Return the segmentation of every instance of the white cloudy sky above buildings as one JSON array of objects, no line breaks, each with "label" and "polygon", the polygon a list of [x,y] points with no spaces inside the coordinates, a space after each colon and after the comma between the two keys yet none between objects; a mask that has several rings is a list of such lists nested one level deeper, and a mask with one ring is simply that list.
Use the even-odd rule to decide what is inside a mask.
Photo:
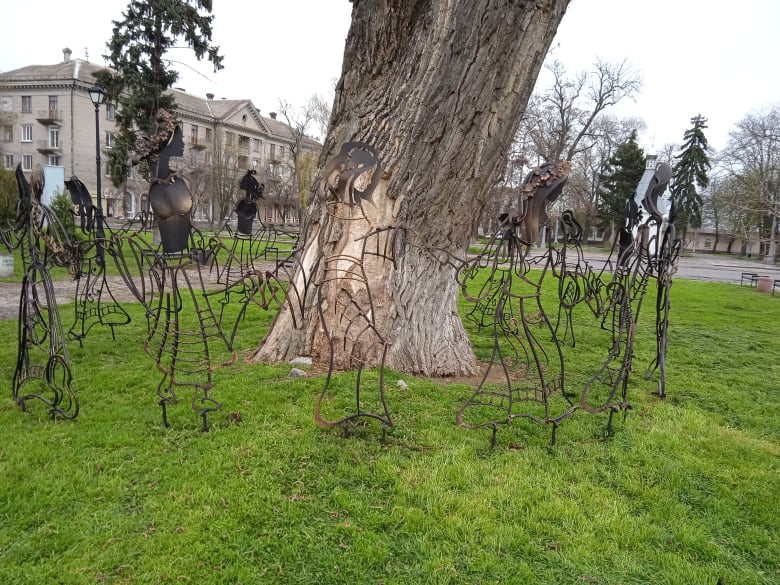
[{"label": "white cloudy sky above buildings", "polygon": [[[775,0],[743,0],[738,4],[697,0],[657,0],[650,2],[619,0],[573,0],[553,44],[553,55],[572,72],[588,68],[597,57],[611,62],[626,59],[644,80],[638,99],[622,104],[616,114],[643,118],[648,126],[639,141],[646,150],[680,142],[694,115],[701,114],[709,119],[708,137],[713,148],[723,148],[733,125],[747,114],[780,102],[780,83],[775,62],[780,52],[780,37],[775,29],[780,19],[780,3]],[[264,115],[278,109],[280,99],[301,107],[313,93],[331,98],[334,79],[340,76],[344,42],[349,27],[352,4],[347,0],[267,0],[249,4],[235,1],[215,2],[214,40],[225,57],[225,69],[215,75],[208,63],[194,61],[185,48],[168,56],[177,62],[181,77],[176,85],[196,94],[214,93],[217,98],[249,98]],[[119,20],[128,0],[103,0],[89,5],[48,0],[27,0],[4,5],[0,28],[0,72],[34,64],[51,64],[62,60],[62,48],[71,48],[74,57],[101,63],[112,30],[111,20]]]}]

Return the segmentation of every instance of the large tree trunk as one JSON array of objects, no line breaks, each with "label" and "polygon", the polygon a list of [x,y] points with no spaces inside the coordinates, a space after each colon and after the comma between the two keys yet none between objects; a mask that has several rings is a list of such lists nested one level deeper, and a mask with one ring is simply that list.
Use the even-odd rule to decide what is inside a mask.
[{"label": "large tree trunk", "polygon": [[[325,141],[314,198],[304,232],[305,242],[293,282],[297,291],[305,291],[304,307],[281,311],[255,356],[260,361],[277,361],[305,354],[327,359],[332,352],[336,368],[377,365],[385,355],[385,365],[410,373],[445,375],[474,373],[478,366],[457,311],[458,289],[451,259],[464,258],[481,211],[496,180],[547,51],[569,0],[360,0],[355,3],[328,135]],[[345,142],[360,141],[374,147],[381,160],[381,176],[370,198],[357,204],[328,190],[323,170]]]}]

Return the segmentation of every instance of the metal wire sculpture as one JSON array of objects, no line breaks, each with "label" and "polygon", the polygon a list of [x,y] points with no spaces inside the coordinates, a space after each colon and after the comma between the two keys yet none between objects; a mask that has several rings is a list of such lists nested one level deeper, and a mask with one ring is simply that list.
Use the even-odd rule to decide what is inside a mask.
[{"label": "metal wire sculpture", "polygon": [[493,330],[493,346],[486,370],[475,391],[456,414],[456,424],[468,428],[492,428],[491,446],[495,444],[498,427],[518,417],[527,418],[543,425],[552,425],[553,435],[559,423],[576,409],[574,396],[566,390],[563,351],[541,301],[544,282],[557,260],[551,249],[537,257],[530,257],[531,246],[546,218],[546,202],[554,200],[562,190],[568,176],[568,163],[548,164],[529,173],[520,189],[516,208],[502,215],[499,232],[489,242],[484,252],[473,259],[461,262],[457,267],[457,276],[463,296],[477,306],[467,316],[481,327],[490,326]]},{"label": "metal wire sculpture", "polygon": [[[663,193],[670,176],[668,165],[659,165],[642,200],[651,217],[640,226],[638,209],[631,199],[626,205],[626,219],[607,260],[598,271],[586,259],[582,249],[582,230],[570,210],[561,214],[562,245],[551,245],[545,253],[531,257],[531,246],[546,218],[542,211],[561,189],[569,169],[560,165],[542,165],[527,176],[520,190],[518,209],[502,215],[499,233],[491,239],[483,253],[457,267],[463,295],[475,305],[466,317],[479,327],[493,327],[493,352],[481,382],[456,415],[457,424],[466,428],[492,428],[491,445],[495,445],[497,429],[521,417],[552,428],[551,443],[556,441],[556,431],[561,421],[580,409],[590,413],[608,413],[607,434],[612,432],[613,414],[631,408],[627,393],[638,317],[649,279],[656,275],[658,283],[657,316],[657,357],[648,369],[647,377],[660,368],[659,395],[664,396],[666,337],[671,277],[675,271],[680,242],[674,238],[673,226],[666,228],[662,245],[657,242],[663,216],[657,212],[657,198]],[[565,367],[577,342],[577,330],[594,319],[605,336],[606,358],[571,375]],[[543,304],[543,280],[550,274],[557,282],[557,300],[549,307],[558,314],[554,325]]]},{"label": "metal wire sculpture", "polygon": [[25,412],[29,401],[39,400],[46,405],[48,414],[53,418],[74,419],[79,413],[79,398],[71,386],[72,376],[63,326],[49,270],[54,266],[64,267],[72,263],[74,248],[57,216],[41,202],[44,185],[42,167],[36,167],[32,174],[32,186],[26,179],[20,165],[15,170],[19,191],[16,220],[9,230],[2,231],[2,239],[10,251],[16,249],[20,251],[24,271],[20,295],[18,325],[18,351],[12,386],[13,401]]},{"label": "metal wire sculpture", "polygon": [[110,233],[110,229],[95,220],[102,214],[102,210],[94,206],[86,186],[74,175],[65,185],[76,208],[75,214],[80,219],[80,231],[85,238],[78,239],[73,233],[74,249],[74,261],[73,272],[77,285],[74,304],[75,308],[74,321],[68,333],[69,338],[78,340],[80,346],[92,327],[96,325],[110,326],[113,339],[115,336],[114,327],[128,324],[131,320],[130,316],[115,298],[106,276],[105,251],[110,236],[106,236],[105,229]]},{"label": "metal wire sculpture", "polygon": [[[182,156],[184,147],[180,128],[170,113],[161,109],[158,114],[158,132],[140,144],[140,159],[146,161],[151,173],[150,202],[160,234],[160,248],[154,248],[138,240],[132,242],[136,268],[142,275],[146,266],[153,276],[149,279],[141,278],[142,286],[132,285],[140,300],[149,301],[143,292],[146,282],[152,282],[156,288],[151,297],[156,302],[148,307],[149,333],[143,349],[154,359],[163,376],[156,387],[164,425],[168,427],[167,407],[180,402],[175,387],[184,385],[193,389],[191,407],[201,418],[203,432],[208,430],[207,414],[222,409],[222,404],[211,395],[214,343],[233,353],[231,341],[225,336],[208,297],[204,272],[209,269],[201,263],[207,243],[191,224],[192,197],[186,183],[170,168],[170,158]],[[128,271],[123,276],[132,282],[133,275]]]},{"label": "metal wire sculpture", "polygon": [[[360,254],[342,253],[326,256],[323,260],[322,276],[317,291],[317,308],[322,329],[329,348],[329,365],[326,381],[315,405],[315,420],[319,426],[329,428],[341,426],[345,437],[350,424],[363,419],[377,420],[381,424],[383,441],[386,436],[386,429],[394,425],[385,396],[385,359],[389,344],[378,327],[366,266],[370,262],[394,262],[395,228],[372,228],[357,242]],[[360,203],[369,201],[379,180],[381,163],[375,150],[363,142],[351,142],[343,145],[339,152],[326,166],[323,173],[326,185],[325,202],[329,212],[345,222],[366,220]],[[341,346],[341,353],[349,356],[350,363],[338,366],[356,371],[353,408],[346,407],[347,413],[330,418],[323,413],[326,400],[332,396],[332,377],[337,366],[334,358],[337,344]],[[377,409],[371,410],[363,403],[368,384],[375,387]],[[364,369],[367,362],[378,362],[378,379],[374,381],[364,377]]]},{"label": "metal wire sculpture", "polygon": [[652,379],[655,373],[659,373],[657,395],[663,399],[666,395],[666,363],[667,341],[670,307],[670,295],[673,277],[677,270],[683,240],[677,237],[674,223],[675,215],[674,206],[670,209],[668,223],[664,226],[663,217],[658,207],[658,199],[663,193],[672,175],[672,169],[667,163],[661,163],[657,168],[649,183],[642,203],[649,216],[646,229],[650,233],[654,233],[655,241],[648,244],[648,249],[651,253],[651,264],[657,284],[656,305],[656,355],[646,370],[645,379]]}]

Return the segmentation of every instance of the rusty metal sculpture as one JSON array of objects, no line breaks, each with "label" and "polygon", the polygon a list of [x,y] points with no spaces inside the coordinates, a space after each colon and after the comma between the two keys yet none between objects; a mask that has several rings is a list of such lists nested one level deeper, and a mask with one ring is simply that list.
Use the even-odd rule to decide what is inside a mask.
[{"label": "rusty metal sculpture", "polygon": [[[315,420],[319,425],[328,428],[341,426],[345,437],[348,433],[349,424],[361,419],[379,420],[384,440],[387,428],[394,426],[385,396],[385,359],[389,343],[382,334],[375,319],[376,313],[365,268],[368,258],[374,258],[380,262],[394,262],[394,228],[373,228],[359,243],[359,255],[343,254],[332,255],[324,258],[323,277],[317,292],[317,307],[323,332],[329,348],[329,368],[325,383],[315,405]],[[326,166],[323,172],[325,203],[330,211],[344,221],[363,218],[352,213],[353,208],[369,201],[380,177],[381,163],[375,150],[363,142],[351,142],[343,145],[339,152]],[[331,380],[337,365],[334,359],[336,344],[343,346],[352,363],[339,365],[356,371],[353,408],[345,408],[349,412],[329,419],[323,412],[326,399],[332,392]],[[378,409],[374,410],[367,409],[363,401],[368,383],[375,387]],[[365,363],[377,361],[378,365],[378,379],[368,381],[364,373]],[[327,298],[322,294],[327,284],[339,280],[339,286],[328,289]],[[342,209],[347,209],[346,215],[339,214]]]},{"label": "rusty metal sculpture", "polygon": [[41,202],[44,183],[42,168],[38,166],[32,173],[31,185],[26,179],[20,165],[15,169],[20,198],[18,203],[16,220],[9,232],[3,233],[2,238],[9,250],[19,249],[24,271],[21,288],[18,323],[18,351],[12,386],[13,399],[24,412],[29,401],[39,400],[45,403],[49,416],[73,419],[79,414],[79,398],[71,386],[72,376],[63,326],[50,274],[51,266],[69,266],[73,259],[73,246],[57,216]]},{"label": "rusty metal sculpture", "polygon": [[[563,236],[562,245],[551,245],[545,253],[531,257],[531,246],[546,218],[544,208],[560,191],[569,169],[560,163],[532,171],[521,186],[517,209],[502,215],[500,230],[481,255],[458,266],[459,281],[465,297],[475,304],[467,317],[480,327],[494,327],[494,349],[483,378],[472,395],[455,416],[458,424],[466,428],[492,428],[491,445],[495,445],[497,429],[521,417],[552,427],[551,443],[555,442],[557,428],[561,421],[578,410],[594,413],[608,413],[607,433],[611,433],[613,414],[630,408],[627,392],[637,320],[649,279],[658,277],[657,326],[657,356],[647,375],[660,368],[659,394],[663,397],[669,289],[680,243],[674,239],[673,226],[666,229],[661,246],[650,231],[660,232],[662,218],[657,211],[657,201],[669,180],[668,168],[659,164],[643,202],[651,217],[639,226],[638,206],[627,200],[625,225],[621,228],[607,262],[597,271],[586,259],[581,246],[582,229],[571,212],[564,212],[559,220]],[[564,367],[576,345],[576,330],[592,320],[606,336],[606,358],[572,375]],[[554,326],[542,301],[543,280],[550,274],[557,282],[557,319]]]},{"label": "rusty metal sculpture", "polygon": [[232,353],[232,345],[223,332],[206,293],[205,269],[199,261],[206,244],[193,229],[190,220],[192,199],[188,186],[170,167],[170,159],[182,155],[184,147],[180,128],[168,111],[160,110],[158,117],[158,132],[141,143],[140,159],[146,161],[151,172],[150,202],[160,234],[161,249],[154,249],[137,242],[138,257],[149,263],[149,269],[153,274],[152,282],[156,283],[155,305],[150,307],[149,333],[143,349],[154,359],[162,375],[157,389],[164,425],[168,426],[167,407],[179,402],[175,387],[188,386],[193,389],[192,408],[202,419],[202,431],[208,431],[207,414],[222,408],[222,404],[211,396],[214,342]]},{"label": "rusty metal sculpture", "polygon": [[[586,259],[582,246],[582,229],[571,212],[564,212],[558,219],[563,241],[533,255],[533,244],[548,221],[546,209],[561,193],[571,168],[567,162],[548,163],[532,170],[519,188],[516,205],[500,217],[500,228],[481,254],[463,262],[419,243],[406,242],[436,255],[454,267],[463,296],[475,305],[465,316],[479,328],[491,327],[494,345],[486,369],[473,394],[459,410],[455,421],[462,427],[492,429],[491,444],[495,446],[497,429],[521,417],[552,428],[551,442],[555,443],[558,424],[577,411],[608,414],[607,433],[612,433],[613,414],[630,409],[627,388],[634,355],[634,338],[640,309],[650,279],[657,276],[659,288],[657,306],[658,352],[647,376],[660,369],[659,395],[663,395],[669,286],[676,262],[673,228],[666,228],[664,242],[658,246],[649,234],[653,229],[660,233],[662,218],[653,211],[668,181],[667,169],[661,165],[648,188],[643,204],[651,215],[645,223],[640,223],[639,207],[628,199],[625,220],[607,260],[599,269]],[[365,266],[372,255],[384,262],[394,262],[395,237],[400,228],[370,228],[356,254],[325,257],[317,303],[331,358],[326,382],[315,407],[315,421],[325,427],[342,426],[346,436],[350,422],[363,417],[381,421],[383,434],[393,423],[385,397],[383,363],[389,345],[374,319],[375,312]],[[381,170],[377,154],[369,145],[351,141],[324,167],[325,204],[344,221],[366,219],[352,210],[370,200]],[[348,414],[328,419],[321,414],[336,366],[333,361],[335,344],[343,345],[353,362],[338,366],[357,370],[353,409]],[[586,339],[597,339],[605,353],[573,372],[567,372],[566,362],[575,356],[579,330],[587,331]],[[366,411],[361,398],[364,363],[378,362],[379,411]],[[324,298],[325,284],[336,279],[349,282]],[[551,278],[558,292],[553,303],[544,293]],[[339,336],[329,329],[336,322]]]},{"label": "rusty metal sculpture", "polygon": [[648,213],[646,231],[654,236],[654,241],[650,240],[648,246],[651,256],[651,264],[657,285],[656,304],[656,355],[646,370],[645,379],[651,379],[657,370],[659,375],[657,395],[663,399],[666,395],[666,362],[667,340],[670,306],[670,294],[673,276],[676,272],[682,245],[681,239],[677,237],[674,222],[675,208],[670,209],[668,222],[665,227],[662,214],[658,207],[658,199],[663,193],[672,176],[672,169],[668,164],[662,163],[657,166],[654,174],[651,178],[642,201],[642,205]]},{"label": "rusty metal sculpture", "polygon": [[95,220],[102,211],[94,206],[86,186],[74,175],[65,185],[68,190],[80,221],[80,230],[87,239],[76,239],[74,233],[74,264],[73,271],[77,284],[74,304],[75,308],[74,321],[68,333],[70,338],[78,340],[80,345],[93,325],[101,325],[110,327],[113,339],[115,327],[127,324],[131,321],[130,316],[117,301],[106,278],[105,251],[108,240],[105,232],[108,226],[98,228]]},{"label": "rusty metal sculpture", "polygon": [[517,207],[502,215],[499,232],[490,241],[482,254],[457,266],[458,281],[464,297],[482,308],[480,313],[470,312],[471,318],[481,326],[491,326],[493,330],[493,346],[488,365],[478,386],[456,415],[456,424],[468,428],[492,428],[491,445],[495,444],[497,430],[501,424],[508,424],[517,417],[527,418],[541,424],[553,426],[553,439],[557,425],[577,408],[573,396],[566,390],[563,352],[543,306],[541,297],[545,279],[553,266],[553,256],[550,251],[538,257],[531,257],[531,242],[535,241],[545,217],[545,202],[556,198],[568,178],[569,164],[559,163],[534,170],[526,178],[519,191]]}]

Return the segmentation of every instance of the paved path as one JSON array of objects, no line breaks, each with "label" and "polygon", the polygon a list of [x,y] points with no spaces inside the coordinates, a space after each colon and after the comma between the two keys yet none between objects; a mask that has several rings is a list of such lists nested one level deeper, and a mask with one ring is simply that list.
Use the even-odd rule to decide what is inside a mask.
[{"label": "paved path", "polygon": [[[693,254],[689,253],[680,259],[675,277],[694,280],[726,282],[740,284],[742,273],[751,272],[769,276],[775,279],[780,279],[780,266],[771,266],[755,261],[736,258],[727,256],[707,254]],[[607,257],[606,253],[588,251],[585,254],[586,259],[595,265],[599,262],[603,262]]]}]

